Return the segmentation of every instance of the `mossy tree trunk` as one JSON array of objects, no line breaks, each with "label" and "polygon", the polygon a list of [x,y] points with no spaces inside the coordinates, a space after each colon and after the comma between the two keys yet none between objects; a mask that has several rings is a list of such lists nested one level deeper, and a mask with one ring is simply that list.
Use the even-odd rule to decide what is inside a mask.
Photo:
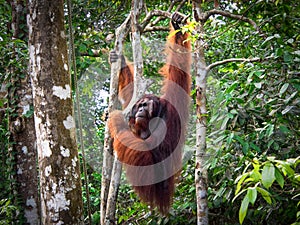
[{"label": "mossy tree trunk", "polygon": [[16,187],[15,189],[19,197],[18,204],[23,211],[22,214],[24,214],[26,224],[35,225],[40,224],[39,211],[38,176],[37,167],[37,153],[35,141],[36,139],[35,134],[33,113],[32,112],[33,104],[32,95],[32,91],[29,74],[27,72],[27,61],[24,60],[28,58],[24,53],[27,46],[28,36],[28,32],[26,28],[26,1],[9,0],[9,4],[11,5],[12,15],[11,25],[13,49],[12,58],[13,63],[9,69],[9,73],[11,74],[10,81],[11,85],[8,85],[9,101],[12,111],[9,118],[12,147],[12,151],[16,165],[15,167],[16,175]]},{"label": "mossy tree trunk", "polygon": [[68,63],[67,47],[65,34],[64,21],[64,0],[55,1],[45,0],[33,0],[29,2],[29,14],[28,18],[29,32],[30,69],[33,92],[35,126],[37,139],[38,159],[40,182],[42,224],[83,224],[83,209],[78,152],[75,136],[75,126],[71,94],[71,87]]}]

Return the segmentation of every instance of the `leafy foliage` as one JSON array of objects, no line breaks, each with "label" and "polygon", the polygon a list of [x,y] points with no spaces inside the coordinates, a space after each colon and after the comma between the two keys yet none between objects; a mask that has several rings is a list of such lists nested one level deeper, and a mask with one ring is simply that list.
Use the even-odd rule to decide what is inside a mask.
[{"label": "leafy foliage", "polygon": [[[257,197],[258,192],[264,200],[270,205],[276,202],[282,198],[282,195],[291,195],[291,199],[295,199],[297,197],[293,190],[295,189],[299,189],[300,183],[300,174],[295,171],[297,167],[300,162],[300,158],[285,160],[276,160],[275,157],[268,157],[266,162],[260,162],[256,159],[253,159],[252,166],[254,169],[244,173],[235,179],[235,183],[237,184],[236,193],[235,191],[236,196],[233,200],[243,194],[247,191],[247,192],[244,196],[239,212],[239,217],[240,223],[244,223],[243,222],[248,210],[249,204],[250,202],[253,206],[255,204]],[[293,200],[288,204],[293,204],[296,210],[297,201]],[[273,184],[275,180],[278,184]],[[285,194],[282,193],[283,188],[285,193]],[[248,166],[245,168],[248,170]]]},{"label": "leafy foliage", "polygon": [[13,206],[10,201],[11,200],[5,199],[1,199],[0,202],[0,225],[13,224],[14,219],[16,210],[17,210],[17,207]]},{"label": "leafy foliage", "polygon": [[[266,223],[279,224],[287,224],[296,221],[296,213],[297,193],[287,191],[293,182],[279,175],[283,172],[270,160],[273,156],[284,163],[299,155],[299,78],[299,55],[297,49],[299,45],[299,22],[295,21],[296,8],[300,5],[293,1],[288,7],[283,1],[266,1],[254,3],[243,4],[237,9],[232,9],[238,13],[243,12],[260,26],[265,35],[258,35],[254,29],[231,20],[217,17],[208,24],[207,31],[215,36],[208,40],[207,58],[212,62],[233,57],[261,57],[263,61],[254,63],[231,63],[220,66],[212,71],[212,75],[208,80],[209,92],[208,101],[210,112],[209,125],[211,130],[208,141],[211,157],[208,161],[211,193],[209,197],[211,204],[212,212],[220,213],[226,218],[222,223],[226,221],[230,224],[245,221],[246,224]],[[290,25],[293,32],[282,32],[281,24]],[[249,172],[249,162],[260,161],[260,166],[252,164],[253,170]],[[277,185],[274,181],[278,182],[286,191],[277,192]],[[291,16],[283,19],[284,12],[288,9]],[[245,187],[241,184],[254,182],[253,180],[257,181],[253,185]],[[294,188],[290,190],[299,190],[299,183]],[[270,55],[272,59],[264,61]],[[283,181],[290,181],[285,186]],[[232,199],[239,205],[232,204]],[[239,195],[234,198],[234,192]],[[233,182],[238,179],[238,183]]]},{"label": "leafy foliage", "polygon": [[[11,118],[16,116],[17,101],[18,97],[16,89],[25,75],[28,57],[27,50],[27,46],[23,39],[24,35],[19,38],[12,38],[11,21],[12,19],[10,3],[5,1],[1,1],[0,18],[0,96],[0,155],[1,153],[0,162],[1,166],[0,171],[1,176],[0,177],[0,224],[7,224],[22,223],[24,218],[23,217],[19,201],[19,197],[16,193],[17,182],[16,181],[16,161],[15,163],[16,152],[12,151],[12,145],[14,144],[11,139],[11,133],[9,128]],[[24,26],[19,29],[26,29]]]},{"label": "leafy foliage", "polygon": [[[299,75],[300,54],[299,49],[300,34],[299,23],[300,14],[299,1],[270,0],[266,1],[234,1],[219,1],[222,9],[251,18],[259,27],[260,33],[247,23],[217,15],[213,17],[204,24],[206,34],[203,38],[195,34],[194,39],[200,38],[204,41],[207,64],[230,58],[249,58],[260,57],[262,61],[242,63],[231,62],[212,69],[207,80],[208,91],[207,95],[208,109],[207,166],[209,174],[209,206],[211,224],[296,224],[300,219],[299,198],[299,142],[300,138],[299,125],[300,104],[299,95],[300,86]],[[77,1],[73,2],[73,26],[75,33],[76,66],[82,95],[80,105],[84,109],[83,118],[86,156],[89,155],[89,183],[93,224],[99,224],[101,173],[100,169],[102,141],[104,137],[104,121],[100,119],[104,111],[106,98],[104,94],[108,89],[109,64],[107,62],[108,51],[113,48],[114,31],[124,20],[130,10],[130,1]],[[172,211],[169,217],[161,217],[155,210],[150,212],[147,206],[139,201],[129,186],[122,183],[117,206],[118,224],[195,224],[196,212],[194,181],[194,162],[191,158],[184,166],[176,192]],[[10,8],[6,1],[1,1],[0,18],[0,84],[6,83],[13,92],[16,79],[8,72],[11,65],[22,71],[27,60],[26,43],[17,39],[12,41],[8,27],[11,21]],[[0,145],[2,156],[1,178],[0,186],[3,191],[1,195],[1,220],[14,220],[9,215],[15,208],[11,189],[13,185],[9,179],[14,172],[13,156],[9,151],[9,133],[7,117],[0,116]],[[166,32],[152,32],[143,34],[144,64],[144,75],[156,80],[156,71],[161,67],[160,56],[152,55],[154,47],[160,48],[166,37]],[[146,1],[148,11],[155,9],[167,10],[170,2],[153,1]],[[0,110],[5,109],[5,113],[13,113],[13,109],[5,108],[8,99],[0,97]],[[194,131],[189,128],[188,147],[194,149]],[[211,10],[213,1],[206,1],[202,4],[203,10]],[[15,48],[24,58],[18,60],[11,55]],[[168,20],[163,20],[157,25],[168,26]],[[184,9],[189,13],[192,5],[186,4]],[[87,217],[85,190],[83,190],[85,205],[85,217]],[[159,89],[154,85],[150,91],[154,92]]]}]

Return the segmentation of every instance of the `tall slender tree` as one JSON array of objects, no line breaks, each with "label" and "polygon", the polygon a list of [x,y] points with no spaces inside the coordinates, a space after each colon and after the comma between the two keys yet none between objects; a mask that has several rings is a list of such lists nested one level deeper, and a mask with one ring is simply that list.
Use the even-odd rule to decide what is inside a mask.
[{"label": "tall slender tree", "polygon": [[26,64],[27,55],[22,54],[27,47],[26,43],[28,39],[28,33],[26,27],[26,6],[25,1],[10,0],[9,3],[11,5],[12,15],[11,27],[10,28],[12,32],[12,40],[14,52],[11,54],[12,60],[19,63],[12,63],[9,69],[11,84],[8,89],[10,106],[13,113],[10,114],[10,130],[13,156],[15,156],[16,167],[14,168],[16,172],[16,190],[20,198],[19,199],[18,203],[24,214],[26,224],[34,225],[39,224],[39,207],[38,186],[37,165],[36,167],[37,155],[35,142],[34,119],[32,113],[32,92],[29,74],[28,74],[26,69],[27,63]]},{"label": "tall slender tree", "polygon": [[68,62],[67,48],[64,24],[64,0],[55,1],[45,0],[33,0],[29,2],[29,17],[28,15],[29,35],[30,71],[31,75],[33,92],[35,128],[36,129],[40,183],[41,212],[42,224],[83,224],[83,220],[82,216],[83,210],[78,153],[75,135],[75,122],[74,122],[70,80]]}]

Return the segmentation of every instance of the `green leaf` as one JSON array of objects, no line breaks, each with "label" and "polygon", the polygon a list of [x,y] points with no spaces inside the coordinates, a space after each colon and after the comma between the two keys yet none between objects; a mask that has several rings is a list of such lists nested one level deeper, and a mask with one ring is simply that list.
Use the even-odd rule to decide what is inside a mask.
[{"label": "green leaf", "polygon": [[285,62],[287,62],[287,63],[292,61],[293,57],[292,56],[289,52],[284,52],[283,57]]},{"label": "green leaf", "polygon": [[266,132],[267,136],[270,137],[274,132],[274,125],[272,124],[267,125],[269,126],[265,126],[267,127]]},{"label": "green leaf", "polygon": [[255,187],[249,187],[247,191],[247,196],[249,200],[250,204],[251,202],[253,206],[255,202],[257,197],[257,191]]},{"label": "green leaf", "polygon": [[280,48],[279,48],[275,51],[275,55],[278,57],[281,57],[283,54],[284,53],[282,49]]},{"label": "green leaf", "polygon": [[289,97],[284,100],[284,103],[287,104],[298,94],[298,91],[296,91],[292,93]]},{"label": "green leaf", "polygon": [[266,43],[275,38],[273,37],[275,36],[269,36],[269,38],[268,36],[262,44],[261,43],[262,46],[266,45]]},{"label": "green leaf", "polygon": [[264,78],[260,75],[263,75],[265,71],[263,70],[259,70],[261,71],[255,71],[254,73],[257,77],[262,78]]},{"label": "green leaf", "polygon": [[226,135],[221,135],[221,136],[217,138],[217,139],[212,142],[214,143],[218,143],[222,141],[226,138]]},{"label": "green leaf", "polygon": [[249,147],[249,143],[244,141],[240,136],[235,135],[234,137],[242,146],[242,152],[246,155],[248,153]]},{"label": "green leaf", "polygon": [[238,97],[234,99],[240,104],[244,104],[245,103],[244,99]]},{"label": "green leaf", "polygon": [[235,82],[234,81],[230,87],[226,89],[225,93],[230,93],[234,90],[235,90],[239,83],[240,82],[236,81]]},{"label": "green leaf", "polygon": [[292,169],[288,163],[283,162],[282,164],[281,162],[282,170],[282,171],[284,174],[285,175],[289,176],[287,177],[294,176],[295,171]]},{"label": "green leaf", "polygon": [[227,145],[231,144],[234,136],[234,134],[232,133],[228,136],[227,141]]},{"label": "green leaf", "polygon": [[227,122],[228,122],[230,118],[229,117],[225,117],[223,121],[220,129],[222,130],[226,128],[227,124]]},{"label": "green leaf", "polygon": [[235,196],[232,200],[232,202],[233,202],[247,190],[248,189],[243,189],[241,192],[236,195]]},{"label": "green leaf", "polygon": [[250,176],[253,180],[255,182],[256,182],[260,181],[262,176],[259,170],[255,169],[253,171],[252,169]]},{"label": "green leaf", "polygon": [[250,182],[250,183],[255,181],[256,180],[252,177],[248,178],[243,182],[245,183]]},{"label": "green leaf", "polygon": [[256,145],[252,142],[251,141],[250,146],[251,148],[257,152],[261,152],[261,151],[260,147]]},{"label": "green leaf", "polygon": [[279,127],[280,131],[286,134],[290,133],[291,131],[288,129],[289,128],[283,125],[282,125],[280,126]]},{"label": "green leaf", "polygon": [[270,147],[274,142],[274,140],[270,140],[267,145],[268,148],[270,148]]},{"label": "green leaf", "polygon": [[239,220],[240,224],[242,224],[247,213],[249,202],[248,195],[246,195],[243,200],[240,207],[239,214]]},{"label": "green leaf", "polygon": [[293,106],[288,106],[281,112],[283,116],[285,114],[287,113],[292,109],[295,107]]},{"label": "green leaf", "polygon": [[4,99],[0,99],[0,108],[3,108],[5,100]]},{"label": "green leaf", "polygon": [[249,143],[248,142],[244,142],[243,146],[242,151],[244,155],[247,155],[249,148]]},{"label": "green leaf", "polygon": [[279,93],[281,97],[283,93],[285,93],[289,85],[289,83],[285,83],[281,88],[279,92]]},{"label": "green leaf", "polygon": [[258,187],[256,187],[257,190],[262,196],[268,204],[272,204],[272,199],[271,201],[270,193],[266,190],[262,188]]},{"label": "green leaf", "polygon": [[31,118],[33,116],[34,112],[33,106],[30,106],[30,110],[27,111],[24,115],[24,117],[29,118]]},{"label": "green leaf", "polygon": [[234,135],[234,139],[235,139],[241,143],[244,143],[243,139],[239,136],[238,135]]},{"label": "green leaf", "polygon": [[227,113],[227,115],[226,115],[229,119],[233,119],[234,117],[235,116],[231,113]]},{"label": "green leaf", "polygon": [[277,182],[280,186],[282,189],[284,186],[284,178],[282,174],[281,173],[277,167],[275,170],[275,177]]},{"label": "green leaf", "polygon": [[235,183],[237,183],[236,191],[235,192],[235,196],[240,191],[244,180],[248,177],[249,173],[245,173],[241,175],[236,178]]},{"label": "green leaf", "polygon": [[259,89],[261,89],[262,85],[262,83],[260,82],[258,83],[254,83],[255,87]]},{"label": "green leaf", "polygon": [[268,155],[267,160],[271,162],[276,162],[276,157],[274,156],[269,156]]},{"label": "green leaf", "polygon": [[273,164],[269,162],[268,162],[264,165],[262,173],[262,182],[263,186],[267,188],[268,189],[273,183],[276,178],[275,177],[275,168]]}]

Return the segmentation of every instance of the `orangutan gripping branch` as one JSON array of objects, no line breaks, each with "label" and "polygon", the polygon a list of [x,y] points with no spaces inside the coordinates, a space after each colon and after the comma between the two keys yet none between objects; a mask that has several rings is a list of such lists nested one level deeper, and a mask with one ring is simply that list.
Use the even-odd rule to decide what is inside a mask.
[{"label": "orangutan gripping branch", "polygon": [[[180,31],[180,25],[185,22],[185,18],[182,14],[174,13],[171,22],[172,26],[171,30],[171,34],[167,41],[166,48],[167,58],[166,63],[160,71],[164,78],[164,83],[161,97],[150,94],[145,95],[133,106],[127,123],[121,111],[115,111],[110,114],[108,124],[111,135],[113,139],[113,146],[118,158],[124,165],[128,179],[141,200],[153,207],[157,207],[162,214],[167,214],[171,205],[175,187],[176,178],[181,168],[182,149],[184,142],[189,110],[191,77],[190,79],[191,53],[191,45],[188,39],[188,34]],[[128,104],[132,96],[133,86],[129,84],[133,82],[133,70],[131,66],[127,64],[123,56],[121,56],[122,67],[119,77],[119,95],[124,109]],[[111,62],[115,62],[119,56],[112,50],[110,57]]]}]

